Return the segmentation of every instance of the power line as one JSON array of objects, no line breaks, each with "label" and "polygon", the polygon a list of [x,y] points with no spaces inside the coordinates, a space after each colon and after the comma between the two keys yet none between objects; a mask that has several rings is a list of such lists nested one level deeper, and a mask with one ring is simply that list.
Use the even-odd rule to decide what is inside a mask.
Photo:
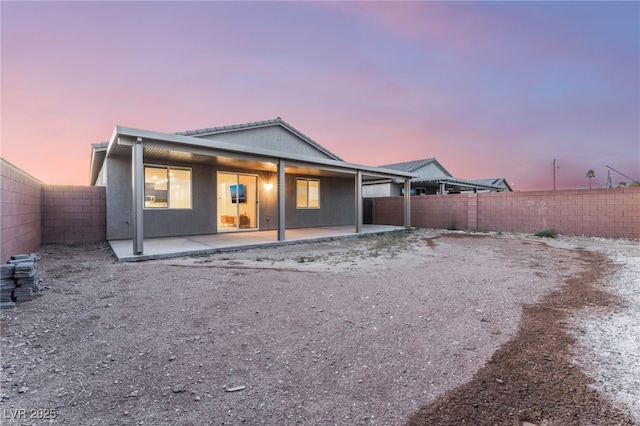
[{"label": "power line", "polygon": [[626,178],[631,180],[631,181],[636,183],[640,185],[640,183],[639,181],[632,178],[622,173],[611,167],[607,165],[604,166],[623,176]]}]

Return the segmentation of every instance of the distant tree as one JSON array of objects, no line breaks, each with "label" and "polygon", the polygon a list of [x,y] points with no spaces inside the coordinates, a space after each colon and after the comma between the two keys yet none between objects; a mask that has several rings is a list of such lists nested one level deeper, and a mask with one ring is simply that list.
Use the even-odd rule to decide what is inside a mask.
[{"label": "distant tree", "polygon": [[589,188],[591,191],[592,185],[591,179],[595,177],[595,173],[593,169],[589,169],[586,174],[586,176],[589,180]]}]

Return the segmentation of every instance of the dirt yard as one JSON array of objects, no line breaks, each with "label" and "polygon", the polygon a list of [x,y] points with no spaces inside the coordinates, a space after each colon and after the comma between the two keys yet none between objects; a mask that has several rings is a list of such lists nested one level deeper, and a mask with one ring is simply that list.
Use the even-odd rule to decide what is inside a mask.
[{"label": "dirt yard", "polygon": [[631,305],[612,287],[613,277],[626,267],[619,260],[639,255],[639,242],[562,237],[552,240],[520,235],[449,233],[430,229],[382,235],[139,263],[116,263],[107,246],[42,247],[38,267],[48,288],[32,301],[1,313],[2,368],[0,372],[2,424],[121,425],[462,425],[631,425],[640,422],[639,410],[624,396],[628,386],[640,382],[638,363],[616,380],[607,363],[618,365],[615,355],[598,357],[601,347],[591,342],[591,320],[628,312]]}]

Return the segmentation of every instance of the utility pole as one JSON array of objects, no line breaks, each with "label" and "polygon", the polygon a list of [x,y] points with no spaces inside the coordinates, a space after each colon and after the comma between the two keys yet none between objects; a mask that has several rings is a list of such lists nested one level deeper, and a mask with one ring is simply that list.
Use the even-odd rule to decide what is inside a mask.
[{"label": "utility pole", "polygon": [[556,169],[560,168],[559,167],[559,164],[558,166],[555,158],[553,160],[553,189],[555,192],[556,188]]}]

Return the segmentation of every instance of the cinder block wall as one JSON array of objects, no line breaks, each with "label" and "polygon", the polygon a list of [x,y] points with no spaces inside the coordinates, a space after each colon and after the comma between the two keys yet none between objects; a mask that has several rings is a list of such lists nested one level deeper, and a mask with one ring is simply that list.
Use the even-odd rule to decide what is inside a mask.
[{"label": "cinder block wall", "polygon": [[[468,196],[465,194],[453,196],[439,196],[431,195],[411,197],[411,225],[417,227],[444,229],[467,229],[469,225],[468,204]],[[400,226],[404,225],[404,197],[382,197],[373,199],[373,223]]]},{"label": "cinder block wall", "polygon": [[509,232],[535,232],[546,229],[556,229],[560,234],[608,237],[619,237],[640,238],[640,188],[616,188],[611,189],[544,191],[478,194],[478,219],[477,228],[482,229]]},{"label": "cinder block wall", "polygon": [[12,255],[35,252],[41,244],[41,182],[7,161],[0,159],[0,175],[1,183],[0,206],[1,231],[2,235],[0,246],[0,263],[5,263]]},{"label": "cinder block wall", "polygon": [[374,224],[381,224],[403,226],[404,222],[404,201],[403,197],[381,197],[379,198],[371,198],[373,211],[372,214],[372,220]]},{"label": "cinder block wall", "polygon": [[421,196],[415,196],[411,198],[411,222],[412,226],[428,228],[449,229],[470,229],[468,210],[470,197],[476,194],[461,194],[454,196],[437,196],[433,195]]},{"label": "cinder block wall", "polygon": [[64,244],[101,242],[106,240],[106,193],[104,187],[46,185],[22,170],[3,159],[0,159],[0,226],[1,230],[0,247],[0,263],[5,263],[12,255],[37,251],[41,244],[54,243]]},{"label": "cinder block wall", "polygon": [[106,187],[90,186],[42,185],[42,244],[55,243],[67,244],[100,242],[106,240]]},{"label": "cinder block wall", "polygon": [[[618,188],[612,189],[545,191],[502,193],[461,194],[441,196],[437,195],[415,196],[411,198],[411,226],[443,229],[475,229],[492,231],[532,233],[547,229],[554,229],[562,234],[608,237],[640,238],[640,188]],[[374,198],[373,209],[374,223],[384,224],[403,225],[403,197]]]}]

